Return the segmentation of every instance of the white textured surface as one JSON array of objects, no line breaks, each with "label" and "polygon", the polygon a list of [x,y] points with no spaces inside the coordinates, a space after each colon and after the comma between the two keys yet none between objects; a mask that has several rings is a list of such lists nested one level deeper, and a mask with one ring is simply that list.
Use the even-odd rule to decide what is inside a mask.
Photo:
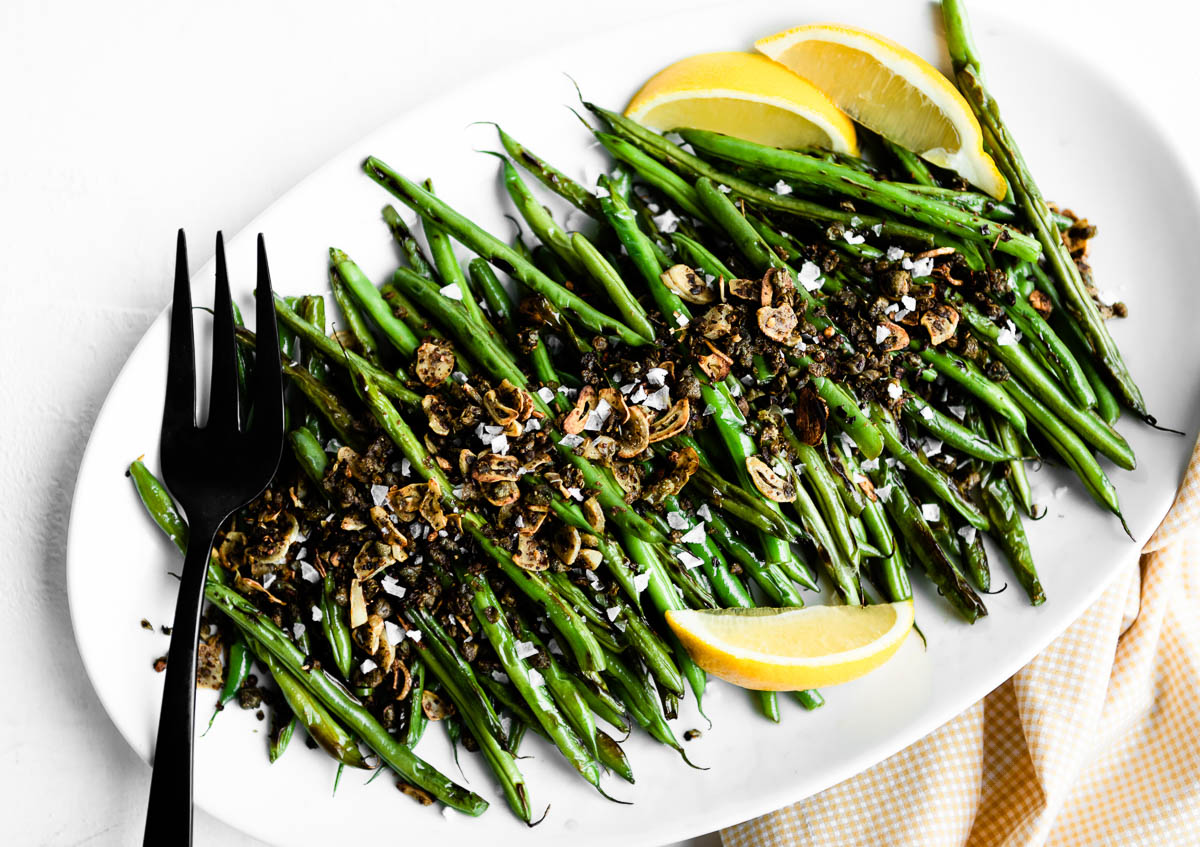
[{"label": "white textured surface", "polygon": [[[169,296],[173,230],[181,224],[194,233],[233,232],[326,158],[407,106],[538,47],[623,22],[644,11],[646,3],[612,0],[601,14],[559,3],[358,3],[353,10],[317,2],[168,4],[127,0],[95,4],[7,0],[0,8],[0,231],[5,235],[0,270],[0,365],[0,441],[4,446],[0,468],[0,632],[7,688],[0,702],[0,790],[5,798],[5,841],[14,844],[130,844],[139,841],[149,771],[117,735],[90,690],[73,644],[62,591],[63,537],[76,466],[99,404],[124,357]],[[1049,27],[1073,32],[1077,48],[1113,58],[1160,113],[1190,101],[1196,12],[1179,13],[1168,0],[1136,4],[1017,0],[1005,4]],[[196,822],[198,844],[256,844],[201,813]],[[96,538],[96,567],[121,569],[119,538]],[[1197,120],[1187,105],[1183,114],[1163,118],[1183,137],[1197,138]],[[206,240],[193,238],[194,268],[209,258]],[[675,1],[655,3],[655,13],[696,5]]]}]

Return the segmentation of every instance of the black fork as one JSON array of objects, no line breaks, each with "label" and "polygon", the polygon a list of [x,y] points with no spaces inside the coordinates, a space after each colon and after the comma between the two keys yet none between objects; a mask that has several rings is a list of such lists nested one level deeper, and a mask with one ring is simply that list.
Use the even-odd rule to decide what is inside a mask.
[{"label": "black fork", "polygon": [[144,843],[145,847],[192,844],[193,745],[197,647],[205,581],[215,535],[227,517],[262,493],[276,472],[284,443],[283,388],[273,299],[263,237],[258,237],[256,307],[257,352],[252,386],[253,423],[243,430],[237,377],[233,313],[222,236],[217,234],[210,410],[206,426],[198,428],[195,417],[195,376],[191,294],[184,231],[179,230],[166,393],[161,434],[161,465],[164,482],[179,504],[189,525],[189,537],[176,607],[159,722]]}]

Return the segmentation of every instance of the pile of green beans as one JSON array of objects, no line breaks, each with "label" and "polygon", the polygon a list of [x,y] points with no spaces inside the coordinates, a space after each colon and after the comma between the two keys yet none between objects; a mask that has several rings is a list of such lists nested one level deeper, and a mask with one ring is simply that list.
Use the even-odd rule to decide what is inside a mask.
[{"label": "pile of green beans", "polygon": [[[484,230],[435,193],[429,180],[410,179],[374,156],[363,163],[367,174],[419,217],[418,229],[387,205],[382,214],[403,263],[379,286],[341,249],[330,249],[329,294],[275,301],[288,386],[289,466],[311,497],[336,502],[330,470],[342,445],[361,451],[382,434],[415,482],[428,482],[485,565],[427,563],[443,590],[464,598],[450,624],[443,608],[397,603],[392,622],[421,637],[404,645],[406,684],[385,728],[360,670],[366,657],[331,569],[310,589],[321,624],[299,635],[277,625],[240,575],[213,561],[207,595],[234,633],[219,707],[239,696],[255,662],[280,691],[272,762],[299,726],[341,767],[370,767],[361,744],[409,786],[452,808],[479,815],[488,805],[413,753],[431,721],[424,701],[446,701],[455,712],[442,723],[456,748],[478,749],[514,815],[531,823],[534,807],[517,750],[530,729],[598,791],[605,770],[633,782],[631,762],[605,726],[626,734],[635,726],[683,755],[670,720],[690,688],[700,708],[707,678],[663,622],[669,610],[802,606],[823,583],[845,605],[911,599],[910,567],[916,564],[957,615],[971,623],[986,615],[992,576],[988,536],[1034,605],[1047,599],[1021,519],[1038,511],[1025,463],[1054,458],[1076,473],[1094,501],[1121,517],[1116,490],[1096,457],[1132,470],[1136,457],[1113,425],[1123,405],[1145,419],[1147,410],[1058,236],[1074,222],[1048,210],[982,82],[958,1],[943,2],[955,72],[1013,192],[1005,203],[945,183],[945,173],[888,140],[882,165],[813,151],[783,150],[712,132],[682,128],[683,145],[591,103],[595,138],[614,162],[594,187],[584,185],[497,126],[501,180],[524,234],[510,243]],[[589,538],[596,572],[525,570],[496,536],[488,514],[454,488],[424,429],[426,388],[414,376],[427,341],[454,352],[454,380],[478,379],[526,391],[561,468],[576,473],[604,516],[600,522],[537,470],[521,483],[549,492],[549,520]],[[609,466],[577,449],[563,425],[572,392],[603,350],[635,350],[695,383],[692,423],[638,458],[649,479],[684,453],[696,461],[687,486],[653,501],[630,500]],[[814,339],[718,379],[690,359],[691,326],[710,306],[676,291],[667,270],[685,264],[722,292],[727,281],[787,272],[795,281],[796,316]],[[930,343],[914,328],[909,346],[883,352],[844,331],[834,297],[897,300],[877,280],[935,246],[939,263],[1010,280],[996,303],[928,276],[911,278],[912,285],[935,286],[958,320],[953,343]],[[182,551],[188,534],[165,490],[139,460],[129,472],[151,516]],[[860,355],[887,356],[887,397],[824,362]],[[503,672],[485,673],[451,633],[466,626]],[[572,231],[538,193],[546,189],[587,217],[586,232]],[[771,722],[784,719],[776,692],[750,692],[756,709]],[[238,325],[239,369],[252,369],[256,335]],[[817,435],[797,422],[802,403],[828,413]],[[790,496],[767,491],[749,468],[770,466]],[[793,693],[805,710],[823,705],[819,691]],[[814,287],[808,265],[831,255]],[[601,383],[620,390],[621,376],[607,373]]]}]

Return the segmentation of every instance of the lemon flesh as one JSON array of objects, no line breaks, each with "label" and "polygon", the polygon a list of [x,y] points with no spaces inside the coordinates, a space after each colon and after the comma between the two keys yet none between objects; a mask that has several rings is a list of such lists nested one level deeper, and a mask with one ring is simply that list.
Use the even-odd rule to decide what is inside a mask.
[{"label": "lemon flesh", "polygon": [[625,115],[658,132],[684,128],[709,130],[773,146],[795,149],[819,148],[854,154],[858,153],[854,125],[821,91],[765,57],[750,53],[722,52],[695,55],[670,65],[647,81],[626,107]]},{"label": "lemon flesh", "polygon": [[1004,198],[1008,187],[993,160],[984,150],[982,131],[968,103],[946,77],[918,55],[885,37],[852,27],[830,24],[801,26],[758,40],[754,46],[762,53],[815,85],[854,120],[935,164],[953,170],[998,200]]},{"label": "lemon flesh", "polygon": [[794,690],[823,687],[853,680],[880,666],[898,650],[912,628],[913,609],[911,600],[897,603],[866,606],[820,606],[797,609],[682,610],[667,612],[667,621],[693,658],[705,671],[734,684],[758,690]]}]

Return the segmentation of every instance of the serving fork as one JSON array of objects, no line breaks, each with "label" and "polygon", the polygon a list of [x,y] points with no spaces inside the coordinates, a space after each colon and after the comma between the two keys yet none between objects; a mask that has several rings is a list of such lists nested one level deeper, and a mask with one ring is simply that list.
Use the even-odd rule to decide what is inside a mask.
[{"label": "serving fork", "polygon": [[204,427],[196,425],[196,383],[191,295],[185,236],[182,229],[178,234],[166,391],[160,440],[162,478],[188,521],[188,541],[175,612],[155,749],[149,804],[143,842],[146,847],[172,847],[192,844],[193,748],[198,642],[204,588],[214,539],[221,525],[230,515],[263,492],[278,468],[284,441],[283,388],[273,298],[263,237],[259,234],[257,246],[256,327],[258,337],[252,382],[248,388],[254,414],[245,426],[238,377],[233,309],[221,233],[216,238],[216,272],[209,413]]}]

